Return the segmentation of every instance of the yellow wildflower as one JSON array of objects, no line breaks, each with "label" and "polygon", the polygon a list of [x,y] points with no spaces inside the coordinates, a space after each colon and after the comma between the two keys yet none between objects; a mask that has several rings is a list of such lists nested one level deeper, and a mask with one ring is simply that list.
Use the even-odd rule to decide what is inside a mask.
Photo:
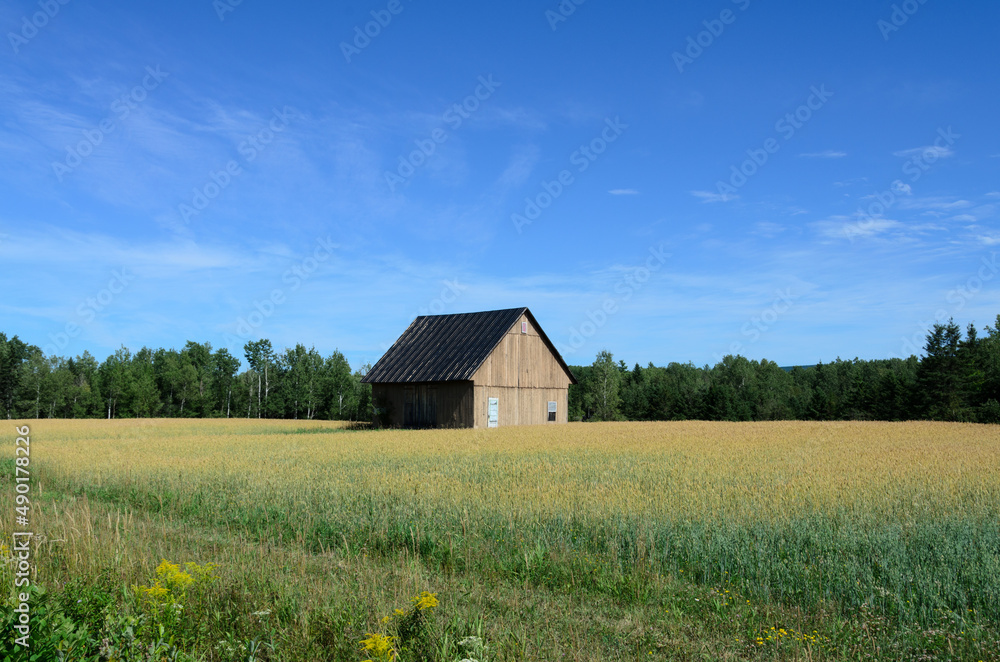
[{"label": "yellow wildflower", "polygon": [[425,591],[411,599],[416,609],[419,611],[432,608],[438,606],[438,601],[436,597],[436,593],[430,593]]},{"label": "yellow wildflower", "polygon": [[395,651],[393,648],[393,637],[376,633],[367,633],[368,638],[360,641],[365,652],[371,652],[373,660],[393,660],[395,657]]},{"label": "yellow wildflower", "polygon": [[160,565],[156,568],[156,574],[158,578],[158,582],[162,582],[168,588],[172,591],[182,591],[194,581],[193,577],[189,574],[180,570],[179,566],[164,559]]}]

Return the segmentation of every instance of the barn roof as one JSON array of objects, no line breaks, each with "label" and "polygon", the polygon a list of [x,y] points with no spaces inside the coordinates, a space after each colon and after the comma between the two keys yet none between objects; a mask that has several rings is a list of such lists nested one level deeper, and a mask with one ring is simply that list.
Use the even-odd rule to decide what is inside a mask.
[{"label": "barn roof", "polygon": [[503,310],[417,317],[395,343],[361,380],[365,383],[403,383],[471,380],[474,374],[495,349],[512,326],[525,314],[539,332],[540,336],[571,380],[576,383],[571,372],[559,353],[540,327],[528,308],[522,307]]}]

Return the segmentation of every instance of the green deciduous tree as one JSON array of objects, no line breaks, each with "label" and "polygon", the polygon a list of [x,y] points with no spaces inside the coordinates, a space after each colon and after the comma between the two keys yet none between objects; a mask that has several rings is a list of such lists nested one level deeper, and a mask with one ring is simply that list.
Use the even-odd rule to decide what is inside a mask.
[{"label": "green deciduous tree", "polygon": [[20,340],[16,335],[9,339],[5,334],[0,333],[0,413],[9,420],[17,415],[15,411],[24,372],[22,368],[27,361],[31,352],[31,347]]},{"label": "green deciduous tree", "polygon": [[160,393],[157,387],[154,363],[154,354],[149,348],[143,347],[132,358],[131,366],[132,378],[130,385],[131,392],[130,403],[132,414],[136,417],[145,418],[155,416],[161,408]]},{"label": "green deciduous tree", "polygon": [[613,355],[608,350],[601,350],[592,365],[591,377],[594,418],[598,420],[607,421],[619,420],[620,416],[619,408],[620,402],[619,390],[622,379],[622,372],[619,366],[614,362]]},{"label": "green deciduous tree", "polygon": [[239,359],[231,355],[227,348],[221,348],[212,355],[211,371],[215,397],[215,411],[229,419],[233,396],[233,389],[236,382],[236,375],[239,369]]},{"label": "green deciduous tree", "polygon": [[128,411],[126,399],[127,395],[130,391],[132,379],[131,368],[131,352],[123,345],[102,364],[98,372],[108,420],[117,417],[119,413]]}]

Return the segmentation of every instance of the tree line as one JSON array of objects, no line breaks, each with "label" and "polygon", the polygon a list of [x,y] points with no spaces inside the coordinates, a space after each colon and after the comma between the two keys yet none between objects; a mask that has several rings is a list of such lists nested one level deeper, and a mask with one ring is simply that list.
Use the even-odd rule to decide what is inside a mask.
[{"label": "tree line", "polygon": [[371,388],[360,381],[369,365],[355,372],[339,350],[324,358],[313,348],[307,349],[301,344],[277,353],[268,339],[248,342],[243,349],[248,368],[240,373],[240,360],[224,348],[213,350],[210,343],[187,342],[182,350],[143,348],[133,353],[124,346],[100,363],[88,351],[74,358],[47,356],[37,347],[0,332],[0,417],[20,418],[234,417],[345,420],[371,420]]},{"label": "tree line", "polygon": [[608,351],[601,351],[591,366],[570,366],[579,384],[569,387],[569,420],[715,420],[738,421],[781,420],[937,420],[1000,423],[1000,315],[993,326],[985,327],[982,337],[971,323],[964,334],[956,323],[935,324],[927,335],[924,356],[881,360],[837,360],[831,363],[785,369],[767,360],[758,361],[730,355],[713,367],[671,363],[665,367],[635,365],[631,370]]},{"label": "tree line", "polygon": [[[923,357],[879,360],[838,360],[828,364],[787,369],[767,360],[758,361],[730,355],[714,366],[697,367],[690,363],[629,368],[607,351],[600,352],[591,366],[570,366],[578,382],[569,391],[569,420],[911,420],[922,419],[1000,423],[1000,317],[980,335],[971,323],[964,334],[956,323],[936,324],[928,334]],[[88,351],[74,358],[47,356],[37,347],[0,332],[0,418],[242,417],[371,421],[373,413],[371,387],[360,382],[370,365],[354,371],[339,350],[326,357],[300,344],[278,352],[267,339],[249,342],[243,348],[247,369],[240,371],[241,361],[224,348],[213,350],[209,343],[187,342],[182,350],[142,348],[134,353],[124,346],[100,363]]]}]

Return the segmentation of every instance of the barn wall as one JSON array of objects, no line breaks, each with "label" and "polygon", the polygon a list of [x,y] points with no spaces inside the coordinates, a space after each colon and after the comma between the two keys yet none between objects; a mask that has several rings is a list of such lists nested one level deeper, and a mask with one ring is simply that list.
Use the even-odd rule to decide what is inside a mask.
[{"label": "barn wall", "polygon": [[[477,385],[530,388],[568,388],[570,380],[558,362],[526,315],[522,315],[519,321],[512,326],[490,356],[473,376],[473,381]],[[527,322],[528,327],[526,335],[521,333],[521,322]]]},{"label": "barn wall", "polygon": [[474,422],[472,382],[449,382],[406,384],[373,384],[373,399],[378,407],[388,409],[390,427],[407,427],[406,414],[408,405],[418,421],[415,426],[452,427],[471,427]]},{"label": "barn wall", "polygon": [[498,398],[498,426],[543,424],[548,423],[547,403],[554,400],[557,404],[556,419],[555,423],[567,423],[568,389],[519,388],[478,385],[475,388],[475,401],[474,424],[475,428],[486,428],[488,421],[488,399],[492,397]]},{"label": "barn wall", "polygon": [[[539,424],[548,422],[547,402],[557,401],[556,422],[567,422],[568,392],[569,378],[526,314],[522,315],[473,377],[475,388],[474,427],[487,427],[488,397],[499,397],[498,425]],[[527,323],[527,333],[521,334],[522,321]]]}]

